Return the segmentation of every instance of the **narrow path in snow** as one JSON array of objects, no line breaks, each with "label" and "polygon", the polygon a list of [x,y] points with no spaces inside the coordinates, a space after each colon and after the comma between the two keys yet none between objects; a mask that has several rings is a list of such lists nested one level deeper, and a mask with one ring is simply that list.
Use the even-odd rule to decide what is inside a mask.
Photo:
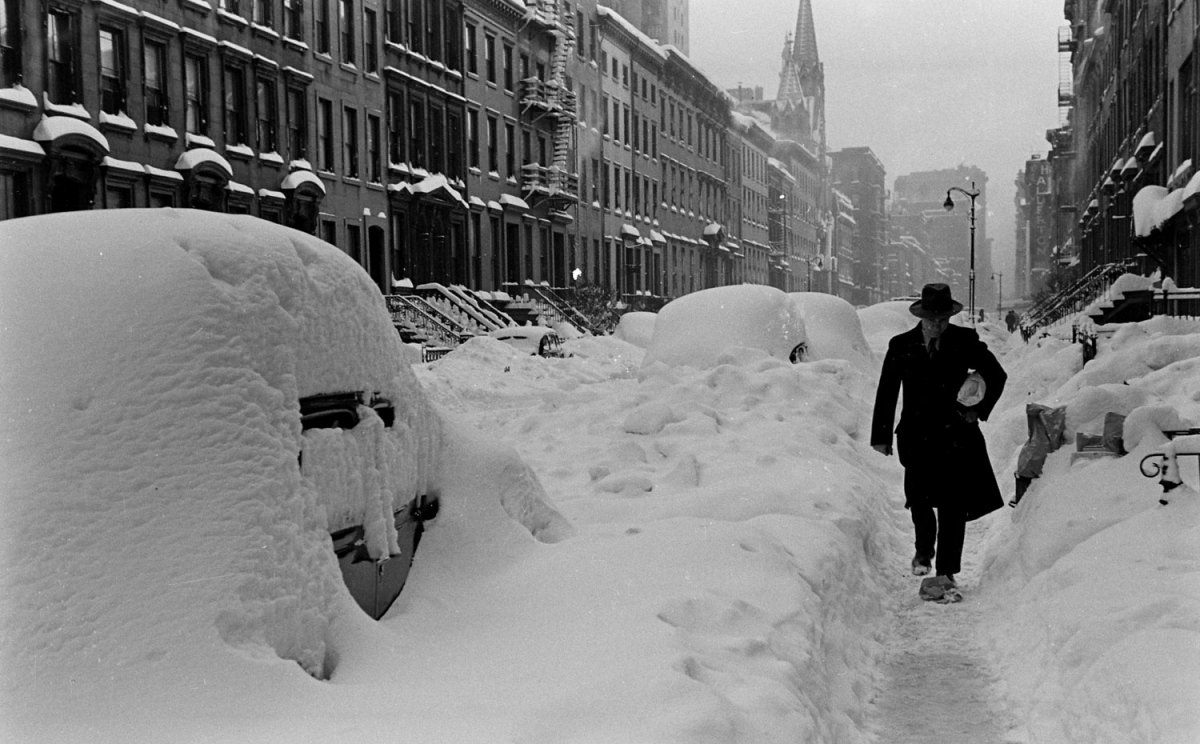
[{"label": "narrow path in snow", "polygon": [[[968,526],[962,573],[958,578],[965,599],[960,603],[944,605],[921,600],[917,594],[921,579],[914,577],[898,582],[893,604],[895,631],[884,667],[885,678],[874,702],[875,709],[871,728],[881,744],[1001,744],[1012,739],[1006,737],[1007,726],[993,687],[993,676],[975,637],[983,608],[978,597],[979,555],[983,528],[978,521]],[[907,555],[903,567],[907,571]]]}]

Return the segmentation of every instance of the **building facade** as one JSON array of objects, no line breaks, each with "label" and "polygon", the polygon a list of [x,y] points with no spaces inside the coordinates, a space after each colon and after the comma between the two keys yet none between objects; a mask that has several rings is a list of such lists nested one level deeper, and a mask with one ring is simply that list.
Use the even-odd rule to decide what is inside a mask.
[{"label": "building facade", "polygon": [[1200,57],[1195,50],[1200,29],[1200,9],[1196,0],[1066,0],[1063,13],[1069,23],[1060,46],[1068,52],[1072,71],[1069,126],[1070,150],[1074,158],[1069,200],[1076,218],[1071,239],[1082,272],[1111,261],[1138,260],[1146,272],[1158,269],[1182,285],[1199,282],[1196,255],[1200,181],[1194,178],[1200,150]]}]

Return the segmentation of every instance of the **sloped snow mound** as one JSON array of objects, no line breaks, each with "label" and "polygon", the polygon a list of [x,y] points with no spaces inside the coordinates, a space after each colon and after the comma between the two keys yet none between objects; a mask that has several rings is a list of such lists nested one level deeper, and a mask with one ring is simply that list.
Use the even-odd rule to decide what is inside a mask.
[{"label": "sloped snow mound", "polygon": [[878,355],[886,353],[888,343],[892,337],[913,328],[919,321],[909,310],[911,301],[888,301],[857,309],[864,337],[870,348]]},{"label": "sloped snow mound", "polygon": [[874,354],[865,339],[861,321],[853,306],[844,299],[824,293],[807,292],[803,293],[790,293],[789,297],[799,310],[804,322],[808,339],[806,360],[826,359],[843,359],[864,370],[875,364]]},{"label": "sloped snow mound", "polygon": [[637,311],[625,313],[619,320],[617,326],[613,332],[613,336],[644,349],[648,347],[653,337],[655,323],[657,318],[657,313]]},{"label": "sloped snow mound", "polygon": [[797,345],[807,341],[803,318],[785,293],[775,288],[760,285],[721,286],[692,293],[669,302],[658,314],[653,336],[643,361],[643,369],[658,363],[670,366],[686,366],[701,369],[713,366],[726,354],[751,354],[755,352],[786,360]]}]

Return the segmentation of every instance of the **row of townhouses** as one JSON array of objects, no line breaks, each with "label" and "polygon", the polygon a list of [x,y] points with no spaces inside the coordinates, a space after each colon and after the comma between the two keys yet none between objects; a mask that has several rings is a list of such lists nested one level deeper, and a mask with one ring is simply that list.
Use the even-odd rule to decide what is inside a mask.
[{"label": "row of townhouses", "polygon": [[687,56],[687,0],[368,0],[4,0],[0,30],[0,218],[78,209],[175,206],[251,214],[317,235],[355,257],[385,294],[432,281],[488,290],[595,285],[650,307],[702,287],[745,282],[834,293],[860,305],[912,292],[931,277],[954,278],[961,268],[927,250],[930,218],[913,219],[900,237],[888,233],[883,168],[867,147],[827,152],[824,127],[824,82],[809,0],[802,0],[795,33],[786,40],[777,99],[720,90]]},{"label": "row of townhouses", "polygon": [[1181,287],[1200,286],[1200,95],[1200,0],[1066,0],[1063,11],[1068,24],[1059,31],[1058,47],[1061,60],[1059,85],[1060,127],[1048,131],[1049,155],[1030,159],[1017,179],[1018,235],[1018,292],[1035,293],[1050,272],[1062,266],[1083,277],[1110,264],[1128,264],[1147,274],[1157,271]]}]

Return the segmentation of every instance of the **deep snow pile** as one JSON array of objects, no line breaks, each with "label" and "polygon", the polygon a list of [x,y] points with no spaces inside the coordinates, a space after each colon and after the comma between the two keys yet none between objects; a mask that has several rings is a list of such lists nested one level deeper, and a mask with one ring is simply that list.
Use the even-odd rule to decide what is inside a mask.
[{"label": "deep snow pile", "polygon": [[850,362],[864,372],[868,372],[880,363],[865,338],[862,319],[851,304],[843,299],[832,295],[815,292],[789,293],[789,298],[798,310],[805,323],[807,341],[806,358],[815,360],[822,359],[842,359]]},{"label": "deep snow pile", "polygon": [[[1200,567],[1194,558],[1200,541],[1200,507],[1194,458],[1181,458],[1186,485],[1173,492],[1169,506],[1158,505],[1159,485],[1139,473],[1139,461],[1165,442],[1161,428],[1200,426],[1200,322],[1159,317],[1149,321],[1110,328],[1111,338],[1101,337],[1098,357],[1083,367],[1079,345],[1053,336],[1007,347],[1002,359],[1011,376],[988,439],[1000,483],[1011,494],[1017,454],[1026,437],[1025,402],[1067,407],[1067,443],[1048,457],[1042,477],[1035,479],[1017,509],[990,523],[984,580],[992,607],[986,634],[1004,676],[1005,691],[1030,742],[1193,742],[1200,731]],[[1071,463],[1075,433],[1098,434],[1108,411],[1126,415],[1124,440],[1131,453],[1121,458]]]},{"label": "deep snow pile", "polygon": [[748,350],[757,350],[786,361],[796,346],[807,341],[803,317],[787,294],[776,288],[763,285],[721,286],[698,291],[673,300],[659,311],[643,363],[648,368],[655,364],[708,368],[726,358],[737,356]]},{"label": "deep snow pile", "polygon": [[[439,493],[443,448],[452,445],[417,381],[381,300],[366,274],[343,253],[313,237],[249,217],[180,210],[104,210],[0,222],[0,468],[0,590],[5,598],[0,610],[0,737],[7,741],[138,741],[158,738],[169,720],[174,740],[189,741],[219,725],[257,728],[275,715],[297,720],[339,709],[337,686],[313,679],[354,676],[352,659],[361,648],[387,649],[394,641],[359,610],[344,587],[328,534],[343,523],[363,524],[372,556],[396,549],[391,513],[420,493]],[[378,392],[396,404],[396,424],[390,428],[367,406],[357,428],[302,434],[298,399],[315,393]],[[563,521],[537,497],[536,483],[491,443],[479,449],[510,469],[499,476],[505,511],[548,539],[562,533]]]}]

